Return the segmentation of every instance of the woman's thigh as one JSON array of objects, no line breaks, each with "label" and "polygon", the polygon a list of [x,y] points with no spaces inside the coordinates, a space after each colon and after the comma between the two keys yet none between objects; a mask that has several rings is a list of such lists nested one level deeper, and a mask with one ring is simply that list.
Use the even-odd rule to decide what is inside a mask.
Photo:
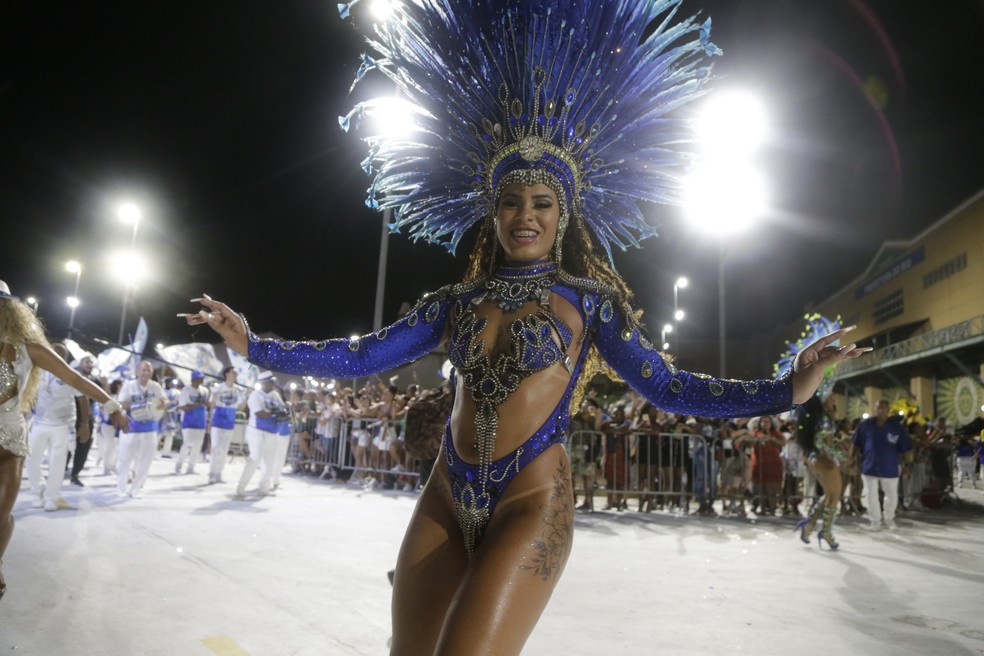
[{"label": "woman's thigh", "polygon": [[527,466],[509,485],[464,576],[449,609],[435,654],[494,654],[498,655],[519,654],[551,596],[569,556],[573,537],[573,503],[570,485],[570,469],[564,447],[556,444]]},{"label": "woman's thigh", "polygon": [[809,469],[820,483],[824,490],[828,505],[832,505],[835,501],[840,499],[842,491],[842,479],[839,467],[830,457],[825,454],[821,454],[809,461]]},{"label": "woman's thigh", "polygon": [[393,637],[391,654],[395,656],[422,655],[431,656],[434,652],[449,607],[468,565],[467,554],[461,532],[454,518],[444,458],[439,456],[433,472],[422,491],[405,535],[397,563],[392,601]]},{"label": "woman's thigh", "polygon": [[24,458],[0,448],[0,520],[4,519],[11,512],[18,495],[21,480]]}]

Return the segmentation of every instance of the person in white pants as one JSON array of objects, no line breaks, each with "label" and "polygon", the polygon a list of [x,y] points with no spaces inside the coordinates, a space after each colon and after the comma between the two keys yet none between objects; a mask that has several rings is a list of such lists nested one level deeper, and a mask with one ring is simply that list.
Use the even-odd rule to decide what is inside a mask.
[{"label": "person in white pants", "polygon": [[201,384],[205,376],[201,371],[196,370],[191,373],[191,385],[183,388],[178,401],[178,410],[182,412],[181,424],[183,440],[180,452],[175,467],[175,474],[179,473],[185,461],[188,462],[186,474],[194,474],[196,465],[202,450],[206,428],[209,390]]},{"label": "person in white pants", "polygon": [[252,391],[247,402],[250,412],[250,417],[246,432],[246,439],[249,450],[249,458],[245,466],[237,487],[237,496],[243,496],[250,481],[258,466],[262,463],[264,469],[259,488],[259,493],[265,495],[270,493],[270,479],[276,453],[278,421],[288,415],[286,405],[275,388],[275,379],[271,372],[263,372],[258,378],[260,389]]},{"label": "person in white pants", "polygon": [[242,390],[237,387],[237,373],[234,367],[230,366],[224,369],[222,373],[224,381],[213,388],[210,398],[210,405],[212,409],[211,424],[211,457],[209,471],[209,484],[223,483],[222,476],[232,438],[234,434],[236,413],[239,408],[244,404],[245,396]]},{"label": "person in white pants", "polygon": [[[117,473],[118,449],[118,431],[107,411],[106,404],[100,404],[99,409],[101,419],[99,429],[97,446],[103,469],[103,475],[106,476]],[[123,383],[122,379],[111,382],[109,392],[113,399],[118,395]]]},{"label": "person in white pants", "polygon": [[[131,416],[129,430],[122,432],[119,439],[119,455],[117,474],[117,492],[122,496],[139,497],[156,452],[160,422],[156,419],[134,419],[132,413],[135,408],[153,404],[166,404],[166,396],[160,384],[151,379],[153,372],[151,364],[147,361],[141,361],[137,369],[137,379],[125,381],[121,389],[118,400]],[[132,481],[128,481],[133,466]]]},{"label": "person in white pants", "polygon": [[[908,465],[912,457],[912,442],[905,428],[896,417],[889,417],[889,404],[887,400],[881,400],[876,403],[875,416],[864,420],[859,424],[852,438],[851,450],[860,449],[862,453],[861,471],[867,498],[867,509],[871,528],[878,531],[883,520],[886,528],[895,529],[895,513],[898,503],[898,484],[901,465],[903,475],[908,475]],[[879,503],[879,486],[884,494],[884,509]]]},{"label": "person in white pants", "polygon": [[[41,374],[34,420],[30,429],[28,439],[30,450],[26,463],[29,483],[34,496],[31,505],[35,508],[44,507],[45,511],[55,511],[68,505],[61,499],[60,493],[65,475],[69,442],[76,438],[76,397],[84,395],[47,370]],[[87,440],[89,403],[77,404],[81,408],[82,420],[79,430],[81,437]],[[49,465],[46,481],[42,482],[42,460],[47,452]],[[63,360],[68,352],[62,344],[53,344],[52,348]]]},{"label": "person in white pants", "polygon": [[[285,466],[290,444],[292,437],[291,432],[292,421],[286,418],[279,420],[277,426],[277,435],[275,441],[275,450],[273,458],[272,466],[269,473],[269,489],[277,489],[279,486],[281,474]],[[263,486],[263,481],[267,479],[267,473],[265,471],[261,480],[261,489]]]}]

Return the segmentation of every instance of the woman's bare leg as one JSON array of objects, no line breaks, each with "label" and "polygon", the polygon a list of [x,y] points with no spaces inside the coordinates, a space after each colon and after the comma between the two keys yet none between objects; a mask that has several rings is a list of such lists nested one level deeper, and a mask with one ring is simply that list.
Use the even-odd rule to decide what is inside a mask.
[{"label": "woman's bare leg", "polygon": [[393,634],[391,656],[432,656],[434,651],[452,599],[458,588],[468,564],[467,554],[460,529],[454,519],[445,461],[442,453],[437,459],[433,472],[422,491],[404,538],[397,563],[392,601]]},{"label": "woman's bare leg", "polygon": [[573,509],[570,485],[570,467],[564,446],[554,445],[523,469],[511,483],[499,505],[452,601],[434,655],[445,656],[465,654],[506,656],[519,654],[551,596],[569,556],[573,537]]},{"label": "woman's bare leg", "polygon": [[837,465],[827,454],[820,454],[809,461],[809,468],[824,489],[823,501],[825,506],[829,507],[838,505],[841,499],[843,488],[841,474]]},{"label": "woman's bare leg", "polygon": [[[0,447],[0,560],[1,562],[11,538],[14,526],[14,519],[12,515],[12,509],[18,495],[21,480],[24,458],[13,454]],[[0,588],[5,582],[1,567],[0,569]]]},{"label": "woman's bare leg", "polygon": [[833,536],[833,525],[838,505],[841,500],[843,485],[840,469],[835,461],[824,453],[812,458],[808,464],[811,471],[823,487],[824,523],[823,532],[829,544],[836,548],[836,542]]}]

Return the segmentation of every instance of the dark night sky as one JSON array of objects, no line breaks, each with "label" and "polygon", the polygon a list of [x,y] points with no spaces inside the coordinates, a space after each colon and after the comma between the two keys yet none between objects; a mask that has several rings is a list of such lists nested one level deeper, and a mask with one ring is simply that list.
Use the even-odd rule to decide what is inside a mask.
[{"label": "dark night sky", "polygon": [[[381,220],[361,204],[368,180],[360,170],[361,141],[339,130],[336,118],[352,104],[347,92],[362,49],[361,35],[337,17],[334,1],[137,3],[117,1],[4,2],[0,11],[0,275],[17,293],[41,296],[40,312],[54,336],[65,334],[73,277],[60,268],[71,257],[84,264],[76,328],[115,341],[120,317],[120,287],[105,274],[107,252],[129,245],[130,231],[113,216],[117,202],[133,198],[145,209],[137,246],[151,257],[153,277],[138,292],[138,311],[149,319],[151,343],[192,341],[197,335],[172,316],[203,290],[246,313],[254,329],[296,337],[342,336],[370,330]],[[720,86],[749,85],[765,96],[773,121],[772,139],[760,158],[773,188],[772,209],[754,228],[731,241],[727,262],[729,333],[740,338],[794,321],[809,301],[821,301],[862,271],[885,239],[911,238],[984,186],[984,62],[978,48],[984,36],[984,5],[978,0],[936,2],[836,0],[809,3],[793,0],[685,2],[685,10],[706,9],[714,18],[714,41],[726,51],[716,66]],[[670,317],[673,278],[686,273],[692,284],[681,296],[690,336],[714,338],[717,328],[717,249],[714,241],[695,233],[675,208],[647,208],[662,237],[616,260],[656,328]],[[391,238],[385,321],[394,320],[400,303],[457,278],[465,265],[438,248]],[[883,113],[877,112],[859,85],[879,79],[886,93]]]}]

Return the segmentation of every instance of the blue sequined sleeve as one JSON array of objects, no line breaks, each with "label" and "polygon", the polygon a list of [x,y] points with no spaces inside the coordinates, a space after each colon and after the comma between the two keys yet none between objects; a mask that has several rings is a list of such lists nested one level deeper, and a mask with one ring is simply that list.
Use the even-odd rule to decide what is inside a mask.
[{"label": "blue sequined sleeve", "polygon": [[270,370],[300,375],[347,378],[362,377],[389,370],[413,361],[434,350],[440,343],[448,317],[451,299],[438,294],[431,294],[424,297],[403,319],[374,333],[351,339],[330,339],[318,341],[284,341],[260,339],[250,332],[248,358],[250,362]]},{"label": "blue sequined sleeve", "polygon": [[710,417],[733,417],[775,414],[789,410],[792,406],[792,387],[790,378],[747,381],[724,379],[679,370],[666,361],[640,328],[627,318],[613,301],[601,298],[598,302],[594,343],[602,356],[617,374],[658,408],[680,414]]}]

